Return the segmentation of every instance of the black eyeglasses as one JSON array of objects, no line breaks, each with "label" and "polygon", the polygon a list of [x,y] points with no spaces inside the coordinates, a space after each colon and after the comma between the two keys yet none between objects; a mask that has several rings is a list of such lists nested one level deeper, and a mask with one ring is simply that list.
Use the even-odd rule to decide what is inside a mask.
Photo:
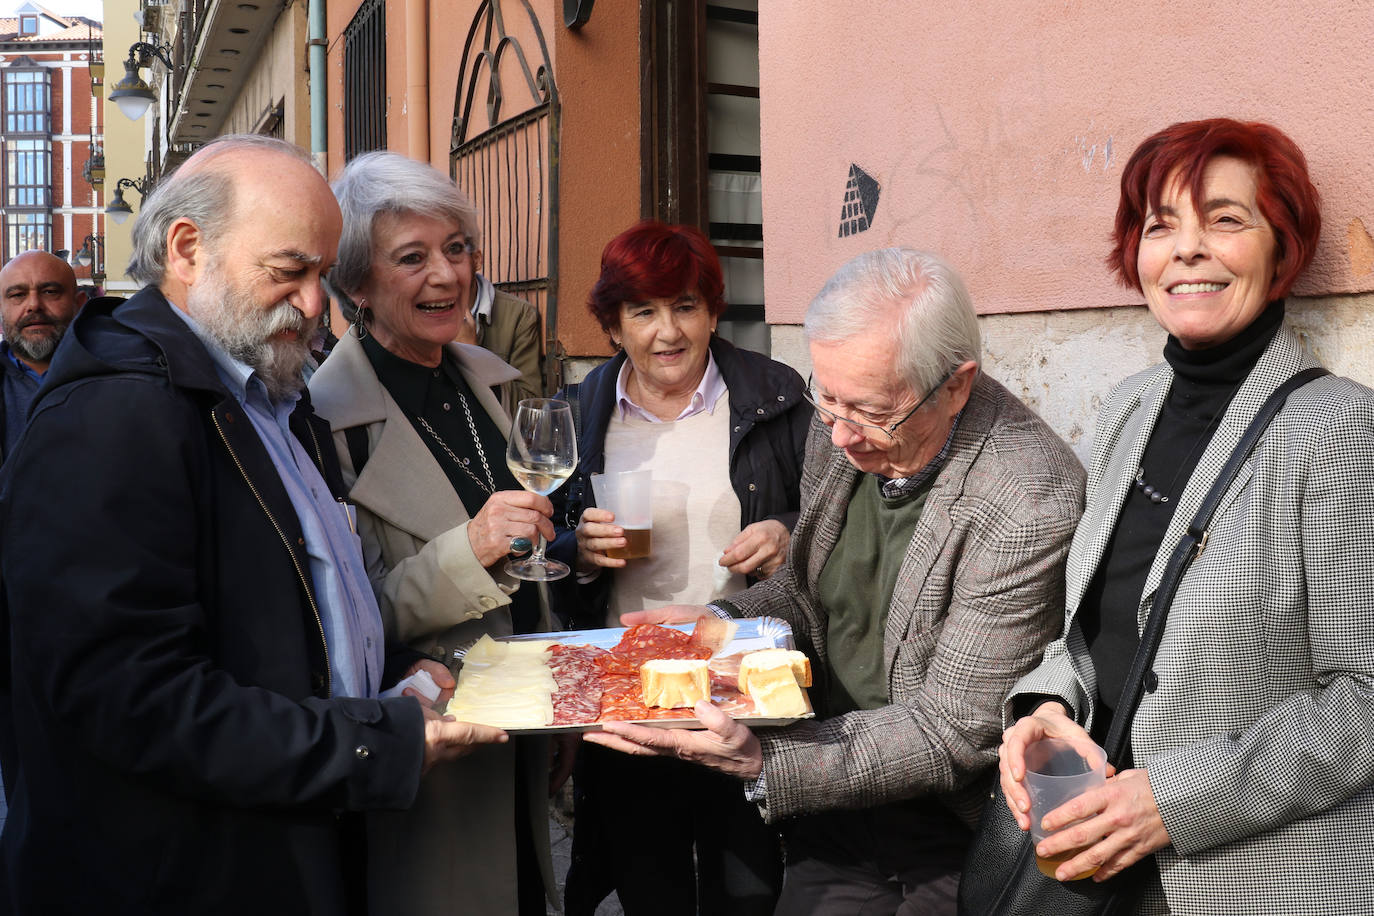
[{"label": "black eyeglasses", "polygon": [[834,400],[816,391],[813,377],[809,376],[805,396],[808,401],[829,425],[836,423],[842,423],[852,430],[866,438],[871,438],[878,434],[886,435],[889,443],[895,441],[895,431],[912,417],[955,373],[956,369],[949,369],[915,406],[900,419],[888,425],[873,424],[856,421],[840,415],[834,409]]}]

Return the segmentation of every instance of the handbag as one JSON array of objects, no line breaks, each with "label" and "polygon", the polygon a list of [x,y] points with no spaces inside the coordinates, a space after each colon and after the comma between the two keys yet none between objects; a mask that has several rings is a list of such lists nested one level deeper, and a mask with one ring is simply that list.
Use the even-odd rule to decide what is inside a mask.
[{"label": "handbag", "polygon": [[[958,901],[959,916],[1115,916],[1133,911],[1141,894],[1147,870],[1134,865],[1105,882],[1081,880],[1062,883],[1039,872],[1030,833],[1019,828],[1009,810],[999,781],[995,781],[963,868]],[[1109,762],[1119,766],[1126,748],[1130,725],[1143,695],[1145,681],[1161,640],[1170,607],[1188,565],[1206,549],[1211,519],[1220,501],[1270,422],[1293,391],[1330,372],[1319,367],[1301,371],[1273,392],[1250,423],[1167,561],[1104,748]]]}]

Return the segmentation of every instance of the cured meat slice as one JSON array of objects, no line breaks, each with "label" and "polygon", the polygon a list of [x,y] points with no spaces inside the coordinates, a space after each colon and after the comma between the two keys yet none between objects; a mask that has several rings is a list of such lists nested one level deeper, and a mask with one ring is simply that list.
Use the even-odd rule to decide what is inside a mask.
[{"label": "cured meat slice", "polygon": [[549,662],[556,684],[553,700],[553,726],[595,723],[601,712],[602,689],[600,670],[595,661],[597,657],[606,654],[606,650],[586,645],[572,646],[556,645],[551,650],[552,654]]},{"label": "cured meat slice", "polygon": [[627,629],[619,643],[610,650],[609,655],[598,658],[598,662],[608,674],[638,675],[640,666],[646,661],[652,659],[705,659],[711,656],[712,650],[708,647],[692,643],[690,636],[680,630],[651,624],[640,624]]}]

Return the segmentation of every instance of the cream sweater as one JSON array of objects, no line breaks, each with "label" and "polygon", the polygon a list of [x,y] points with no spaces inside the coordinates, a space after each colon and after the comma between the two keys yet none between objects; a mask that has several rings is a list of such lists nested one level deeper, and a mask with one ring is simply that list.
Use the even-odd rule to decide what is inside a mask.
[{"label": "cream sweater", "polygon": [[610,473],[651,468],[653,473],[653,528],[651,557],[627,561],[626,567],[616,571],[608,611],[607,626],[618,626],[621,613],[677,603],[701,604],[746,588],[746,579],[717,565],[722,553],[740,532],[741,505],[729,479],[729,393],[722,393],[713,410],[672,422],[656,423],[612,416],[605,438],[605,472]]}]

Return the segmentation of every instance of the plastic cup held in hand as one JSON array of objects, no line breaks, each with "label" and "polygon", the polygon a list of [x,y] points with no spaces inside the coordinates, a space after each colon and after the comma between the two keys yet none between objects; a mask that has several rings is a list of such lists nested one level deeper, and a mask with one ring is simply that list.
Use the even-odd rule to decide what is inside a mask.
[{"label": "plastic cup held in hand", "polygon": [[[1032,839],[1037,845],[1050,834],[1043,829],[1042,820],[1046,815],[1085,792],[1105,784],[1106,772],[1106,753],[1099,747],[1094,746],[1090,758],[1085,758],[1076,747],[1061,739],[1045,738],[1028,745],[1024,755],[1026,767],[1024,785],[1030,797],[1031,807],[1030,815]],[[1059,865],[1077,855],[1081,849],[1064,852],[1050,858],[1037,857],[1037,866],[1041,872],[1053,878]],[[1078,880],[1092,876],[1096,868],[1069,879]]]},{"label": "plastic cup held in hand", "polygon": [[649,469],[611,474],[593,474],[590,478],[598,507],[614,512],[616,525],[624,529],[627,545],[623,548],[612,548],[605,553],[608,557],[620,559],[635,559],[649,556],[651,552],[652,528],[652,473]]}]

